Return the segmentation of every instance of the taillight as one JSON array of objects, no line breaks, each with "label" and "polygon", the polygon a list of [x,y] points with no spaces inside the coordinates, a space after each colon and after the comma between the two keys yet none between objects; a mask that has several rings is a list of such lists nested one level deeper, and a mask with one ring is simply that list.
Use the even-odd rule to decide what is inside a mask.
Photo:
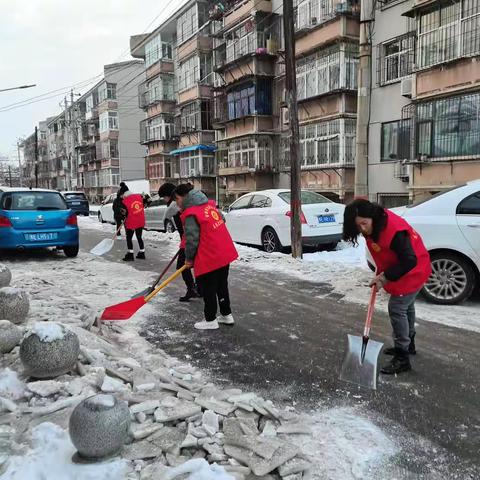
[{"label": "taillight", "polygon": [[76,226],[78,225],[77,219],[77,215],[75,214],[73,214],[69,216],[67,220],[67,225],[71,225]]},{"label": "taillight", "polygon": [[9,218],[5,217],[0,215],[0,227],[12,227],[12,224]]},{"label": "taillight", "polygon": [[[303,224],[307,224],[307,221],[303,212],[302,211],[300,216],[301,220],[302,225]],[[292,217],[292,212],[287,210],[286,215],[287,216],[290,218]]]}]

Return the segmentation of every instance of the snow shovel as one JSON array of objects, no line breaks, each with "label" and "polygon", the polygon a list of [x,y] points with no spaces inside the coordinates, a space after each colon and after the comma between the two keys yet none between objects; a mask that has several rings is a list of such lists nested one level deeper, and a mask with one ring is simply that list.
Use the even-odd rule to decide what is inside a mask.
[{"label": "snow shovel", "polygon": [[90,250],[90,253],[97,256],[101,256],[109,252],[113,247],[115,243],[115,240],[120,230],[123,225],[123,223],[122,222],[118,228],[117,228],[113,237],[108,239],[104,239],[98,244]]},{"label": "snow shovel", "polygon": [[348,349],[345,356],[341,370],[340,379],[344,381],[354,383],[364,387],[376,390],[378,371],[377,372],[378,357],[383,346],[383,343],[371,340],[369,337],[377,291],[375,285],[371,291],[371,295],[364,330],[363,337],[348,334]]},{"label": "snow shovel", "polygon": [[185,265],[175,272],[157,287],[148,295],[135,298],[129,300],[106,308],[101,315],[100,320],[107,320],[111,321],[118,320],[126,320],[130,318],[164,288],[181,274],[185,269],[190,268]]},{"label": "snow shovel", "polygon": [[138,293],[131,297],[132,299],[134,298],[143,297],[149,294],[154,291],[154,290],[161,280],[166,273],[170,268],[174,262],[178,257],[180,253],[180,249],[171,260],[169,263],[156,280],[153,285],[150,286]]}]

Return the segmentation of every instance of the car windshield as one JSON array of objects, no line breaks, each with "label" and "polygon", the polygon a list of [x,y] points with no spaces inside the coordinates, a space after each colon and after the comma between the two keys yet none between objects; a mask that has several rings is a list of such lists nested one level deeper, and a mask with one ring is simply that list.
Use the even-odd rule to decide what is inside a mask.
[{"label": "car windshield", "polygon": [[[301,193],[301,203],[304,205],[310,204],[329,203],[333,203],[332,201],[322,195],[315,192],[303,191]],[[284,201],[289,204],[291,199],[291,192],[283,192],[279,193],[279,197]]]},{"label": "car windshield", "polygon": [[28,191],[26,192],[14,192],[4,195],[2,201],[2,208],[6,210],[24,210],[22,211],[31,210],[65,210],[68,208],[63,198],[59,193],[51,192],[36,192]]},{"label": "car windshield", "polygon": [[86,198],[84,194],[80,192],[79,193],[73,192],[75,193],[65,193],[64,196],[67,200],[86,200]]},{"label": "car windshield", "polygon": [[407,206],[407,208],[411,208],[416,207],[425,203],[433,199],[441,196],[452,191],[456,190],[465,186],[465,184],[464,184],[437,193],[427,198],[425,198]]}]

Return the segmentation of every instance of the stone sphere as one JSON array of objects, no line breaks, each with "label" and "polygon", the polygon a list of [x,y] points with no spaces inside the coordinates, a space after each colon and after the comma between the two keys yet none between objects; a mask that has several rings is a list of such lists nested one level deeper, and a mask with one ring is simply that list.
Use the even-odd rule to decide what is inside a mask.
[{"label": "stone sphere", "polygon": [[80,456],[87,459],[99,459],[117,454],[129,438],[130,422],[130,412],[126,402],[117,400],[113,395],[99,394],[82,401],[72,412],[69,423],[69,429],[70,437]]},{"label": "stone sphere", "polygon": [[77,335],[64,327],[63,325],[52,322],[37,322],[34,326],[25,336],[20,346],[20,358],[24,367],[26,374],[32,377],[41,379],[48,378],[53,378],[64,374],[72,370],[76,364],[80,350],[80,345]]},{"label": "stone sphere", "polygon": [[0,288],[0,318],[9,320],[14,323],[19,324],[25,321],[28,315],[30,305],[28,295],[24,290],[11,287]]},{"label": "stone sphere", "polygon": [[12,276],[9,268],[4,265],[0,264],[0,288],[6,287],[10,285],[10,283]]},{"label": "stone sphere", "polygon": [[17,345],[19,345],[23,335],[21,329],[9,321],[7,320],[0,320],[0,353],[2,354],[11,352]]}]

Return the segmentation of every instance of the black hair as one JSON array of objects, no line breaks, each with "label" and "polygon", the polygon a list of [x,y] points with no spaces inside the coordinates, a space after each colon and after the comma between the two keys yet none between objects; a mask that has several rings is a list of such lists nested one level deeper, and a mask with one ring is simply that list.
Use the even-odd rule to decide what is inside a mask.
[{"label": "black hair", "polygon": [[363,199],[357,199],[346,206],[344,213],[343,236],[343,240],[351,243],[355,245],[359,245],[357,240],[360,232],[355,222],[356,217],[372,218],[373,222],[373,231],[371,237],[376,243],[379,239],[380,233],[384,229],[387,222],[387,215],[384,208],[377,204]]},{"label": "black hair", "polygon": [[161,197],[172,197],[176,187],[174,184],[170,183],[163,183],[165,184],[161,185],[158,191],[158,195]]},{"label": "black hair", "polygon": [[181,184],[176,187],[173,193],[174,196],[184,197],[193,189],[193,185],[191,183],[187,183],[185,184]]}]

